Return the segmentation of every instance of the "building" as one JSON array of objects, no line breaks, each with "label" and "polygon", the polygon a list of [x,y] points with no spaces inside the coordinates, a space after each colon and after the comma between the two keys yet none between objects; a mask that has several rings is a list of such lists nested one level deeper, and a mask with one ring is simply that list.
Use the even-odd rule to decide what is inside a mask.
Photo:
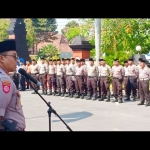
[{"label": "building", "polygon": [[[51,44],[55,46],[60,52],[60,57],[63,58],[68,58],[72,57],[73,53],[72,49],[69,47],[69,43],[66,38],[65,38],[63,34],[58,33],[52,37],[54,38],[46,41],[48,42],[43,42],[43,41],[39,43],[35,46],[36,48],[35,52],[36,51],[37,52],[42,49],[42,47],[48,44]],[[32,53],[32,48],[29,49],[30,53],[31,55]]]}]

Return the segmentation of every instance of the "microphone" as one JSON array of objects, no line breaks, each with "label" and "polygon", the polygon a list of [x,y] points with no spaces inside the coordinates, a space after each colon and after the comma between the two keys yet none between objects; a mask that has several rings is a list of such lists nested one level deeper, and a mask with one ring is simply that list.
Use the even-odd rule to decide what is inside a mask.
[{"label": "microphone", "polygon": [[39,86],[41,86],[41,83],[37,80],[33,78],[33,77],[26,73],[27,72],[23,69],[21,68],[17,71],[22,75],[26,77],[26,78],[30,80],[34,83]]}]

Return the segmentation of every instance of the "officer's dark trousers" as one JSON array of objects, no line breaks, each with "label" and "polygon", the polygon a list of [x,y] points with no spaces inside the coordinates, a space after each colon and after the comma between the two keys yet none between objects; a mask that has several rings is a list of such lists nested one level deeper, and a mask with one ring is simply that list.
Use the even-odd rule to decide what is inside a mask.
[{"label": "officer's dark trousers", "polygon": [[132,76],[134,77],[128,77],[126,88],[127,96],[130,96],[131,94],[131,89],[133,91],[133,95],[135,98],[136,94],[136,77]]},{"label": "officer's dark trousers", "polygon": [[20,82],[21,86],[21,89],[24,90],[25,90],[25,77],[23,76],[21,76]]}]

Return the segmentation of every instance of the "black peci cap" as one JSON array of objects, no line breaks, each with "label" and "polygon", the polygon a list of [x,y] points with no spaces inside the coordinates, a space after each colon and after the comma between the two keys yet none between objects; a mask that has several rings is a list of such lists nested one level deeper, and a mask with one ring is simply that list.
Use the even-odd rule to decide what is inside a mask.
[{"label": "black peci cap", "polygon": [[80,59],[81,62],[85,62],[85,59]]},{"label": "black peci cap", "polygon": [[114,59],[114,61],[119,62],[119,60],[118,59]]},{"label": "black peci cap", "polygon": [[134,61],[133,58],[129,58],[128,61]]},{"label": "black peci cap", "polygon": [[89,58],[89,61],[94,61],[93,58]]},{"label": "black peci cap", "polygon": [[1,42],[0,43],[0,53],[6,52],[9,51],[16,51],[16,43],[14,39],[7,39]]}]

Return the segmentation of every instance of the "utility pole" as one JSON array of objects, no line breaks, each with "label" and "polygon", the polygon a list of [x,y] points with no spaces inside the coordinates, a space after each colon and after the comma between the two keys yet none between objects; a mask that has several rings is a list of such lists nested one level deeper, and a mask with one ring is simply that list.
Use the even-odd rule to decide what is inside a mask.
[{"label": "utility pole", "polygon": [[101,38],[101,19],[95,19],[95,42],[96,56],[96,65],[99,65],[100,52]]}]

